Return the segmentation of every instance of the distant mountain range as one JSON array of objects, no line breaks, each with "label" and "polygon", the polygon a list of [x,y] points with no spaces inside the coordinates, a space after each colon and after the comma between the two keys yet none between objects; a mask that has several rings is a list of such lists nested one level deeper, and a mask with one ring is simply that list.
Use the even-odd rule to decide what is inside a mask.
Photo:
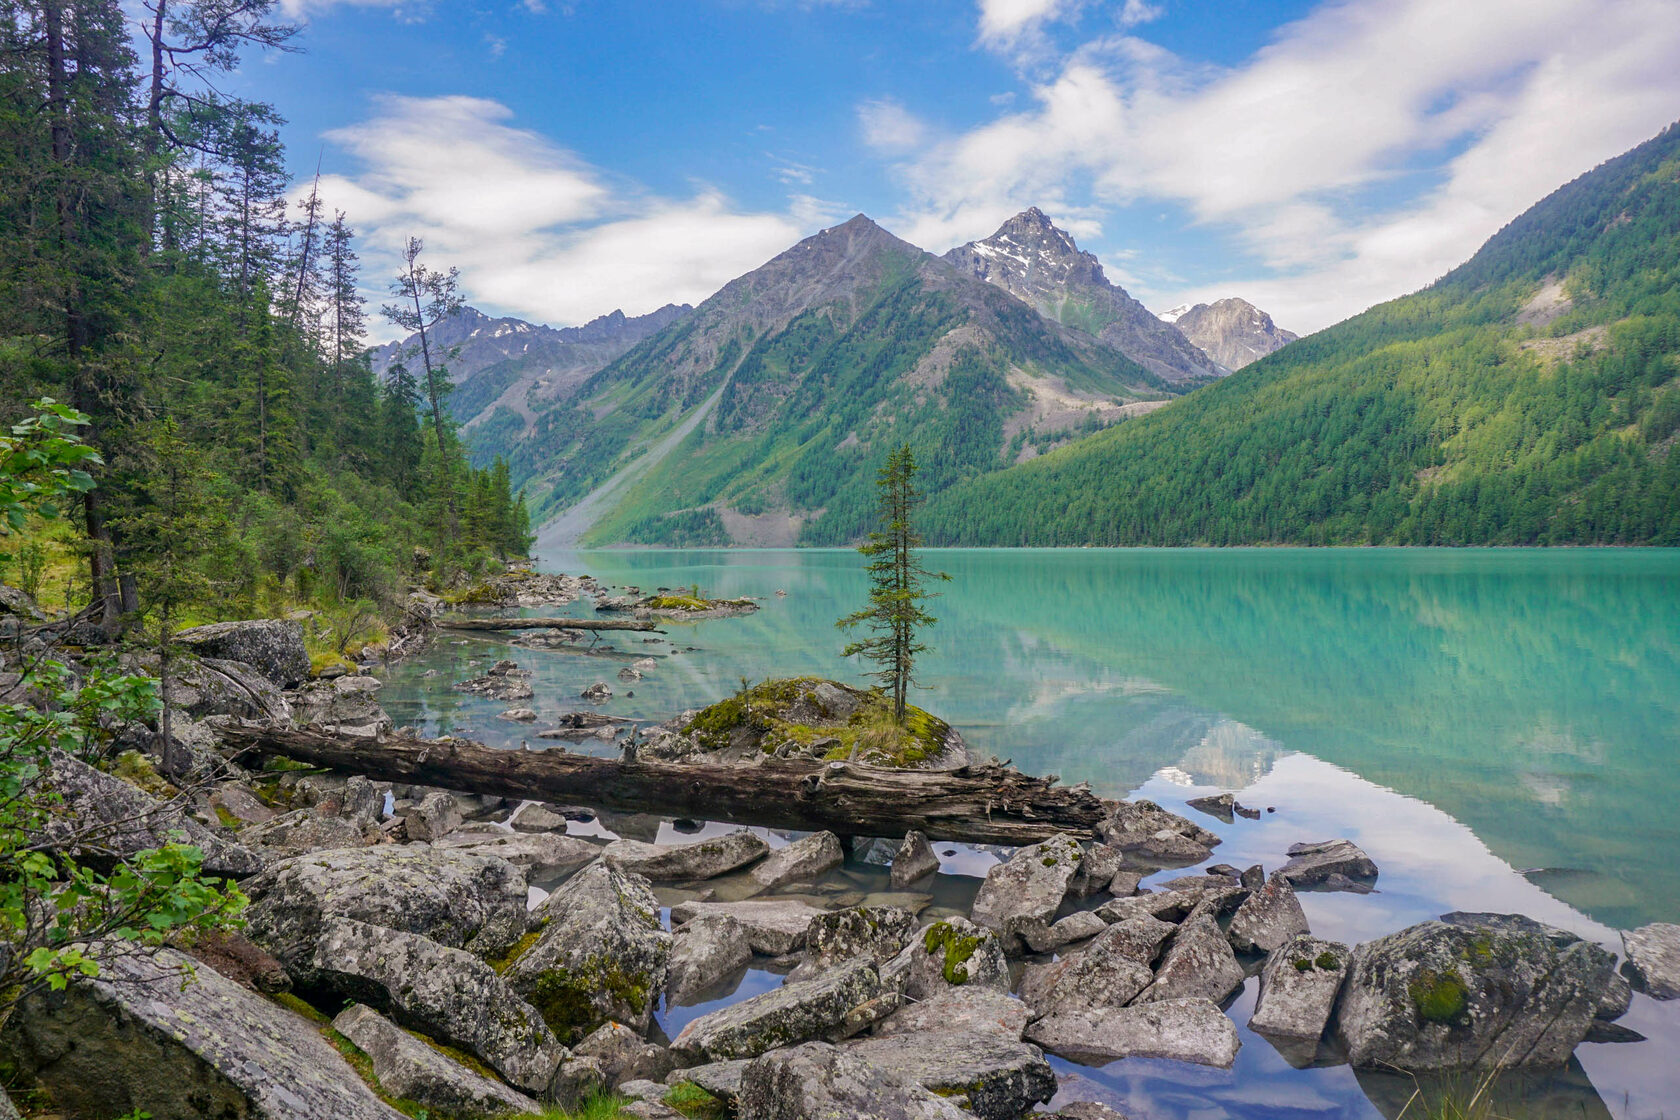
[{"label": "distant mountain range", "polygon": [[961,483],[931,500],[925,519],[930,538],[948,544],[1025,545],[1445,544],[1680,543],[1680,230],[1680,129],[1679,125],[1555,191],[1491,238],[1473,258],[1435,283],[1287,346],[1153,413],[1003,472]]},{"label": "distant mountain range", "polygon": [[[434,345],[451,351],[452,407],[480,463],[504,456],[529,494],[549,542],[732,544],[834,543],[854,539],[870,522],[872,473],[887,446],[908,439],[924,461],[923,485],[931,492],[1022,462],[1228,374],[1230,370],[1108,280],[1099,262],[1035,207],[1011,219],[992,236],[936,257],[898,239],[862,215],[806,240],[721,290],[698,308],[671,305],[637,318],[616,311],[577,328],[557,329],[467,308],[435,329]],[[413,338],[373,351],[378,373],[417,348]]]}]

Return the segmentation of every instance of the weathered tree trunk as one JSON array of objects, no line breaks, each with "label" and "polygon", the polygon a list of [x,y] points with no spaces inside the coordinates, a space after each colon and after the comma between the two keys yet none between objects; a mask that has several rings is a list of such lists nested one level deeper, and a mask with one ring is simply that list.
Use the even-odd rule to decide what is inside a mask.
[{"label": "weathered tree trunk", "polygon": [[482,794],[800,830],[830,830],[843,835],[898,836],[913,828],[939,840],[1018,845],[1036,842],[1062,831],[1086,835],[1108,814],[1103,802],[1085,787],[1063,787],[999,766],[969,767],[954,771],[884,770],[846,764],[771,760],[749,766],[702,766],[593,758],[553,749],[536,751],[494,749],[469,740],[390,739],[382,743],[320,732],[228,726],[217,731],[226,744],[262,755],[279,754],[300,761],[382,780],[425,785]]},{"label": "weathered tree trunk", "polygon": [[571,629],[583,631],[634,631],[661,632],[652,621],[555,618],[445,618],[437,620],[438,627],[461,630],[498,631],[533,629]]}]

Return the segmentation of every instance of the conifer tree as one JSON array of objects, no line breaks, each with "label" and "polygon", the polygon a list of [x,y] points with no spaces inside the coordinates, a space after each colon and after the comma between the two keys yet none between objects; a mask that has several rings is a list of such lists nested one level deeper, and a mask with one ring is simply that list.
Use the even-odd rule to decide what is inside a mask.
[{"label": "conifer tree", "polygon": [[837,621],[837,626],[847,631],[867,623],[870,636],[847,645],[842,656],[860,655],[880,666],[872,675],[892,691],[894,719],[901,724],[905,722],[908,690],[914,686],[914,659],[929,648],[919,637],[919,632],[938,621],[924,610],[922,604],[935,595],[924,588],[927,579],[948,580],[949,575],[927,571],[916,553],[923,540],[912,524],[913,512],[925,499],[913,484],[917,466],[908,443],[890,453],[885,465],[878,472],[878,510],[883,529],[872,533],[858,551],[870,559],[871,588],[867,607]]}]

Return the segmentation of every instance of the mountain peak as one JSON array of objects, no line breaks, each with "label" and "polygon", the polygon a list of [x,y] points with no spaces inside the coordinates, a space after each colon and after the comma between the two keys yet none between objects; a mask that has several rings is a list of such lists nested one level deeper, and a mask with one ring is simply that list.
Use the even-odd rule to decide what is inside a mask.
[{"label": "mountain peak", "polygon": [[1225,297],[1210,304],[1200,303],[1193,306],[1176,308],[1161,318],[1170,322],[1188,339],[1215,360],[1232,370],[1238,369],[1280,348],[1299,337],[1292,332],[1277,327],[1270,315],[1247,301],[1238,297]]}]

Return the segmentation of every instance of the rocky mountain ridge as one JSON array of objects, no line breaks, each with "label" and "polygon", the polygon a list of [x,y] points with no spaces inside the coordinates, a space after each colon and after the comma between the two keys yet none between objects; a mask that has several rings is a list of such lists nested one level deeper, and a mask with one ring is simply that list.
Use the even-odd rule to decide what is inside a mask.
[{"label": "rocky mountain ridge", "polygon": [[1161,317],[1169,322],[1192,343],[1220,365],[1234,371],[1281,348],[1300,337],[1293,332],[1278,327],[1269,314],[1240,298],[1228,297],[1209,304],[1203,303],[1177,308]]}]

